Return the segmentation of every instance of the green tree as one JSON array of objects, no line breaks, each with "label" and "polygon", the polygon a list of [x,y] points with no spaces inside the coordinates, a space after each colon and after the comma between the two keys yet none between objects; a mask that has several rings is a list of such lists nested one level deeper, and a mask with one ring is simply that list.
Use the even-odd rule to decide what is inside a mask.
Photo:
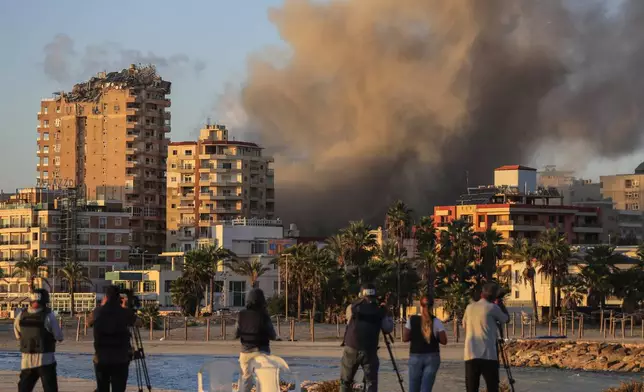
[{"label": "green tree", "polygon": [[534,254],[537,264],[539,272],[543,273],[550,281],[550,300],[549,315],[550,319],[554,318],[557,304],[555,293],[556,288],[558,287],[568,267],[570,256],[570,248],[564,235],[560,235],[557,228],[553,228],[547,230],[541,234],[537,243],[534,249]]},{"label": "green tree", "polygon": [[611,280],[611,276],[617,272],[615,264],[618,260],[618,255],[614,253],[615,247],[607,245],[601,245],[588,249],[581,262],[579,262],[580,272],[578,276],[580,281],[587,293],[587,305],[595,309],[599,307],[605,307],[606,296],[609,295],[613,288]]},{"label": "green tree", "polygon": [[277,261],[280,267],[280,273],[287,282],[290,289],[294,284],[297,288],[297,313],[298,321],[301,317],[302,309],[302,295],[305,282],[305,269],[303,268],[311,254],[310,248],[317,245],[310,243],[304,244],[297,244],[286,249],[283,254],[279,257]]},{"label": "green tree", "polygon": [[513,240],[510,246],[506,250],[506,256],[512,260],[514,264],[521,264],[523,268],[521,272],[521,279],[524,285],[530,285],[531,295],[531,300],[533,312],[536,321],[538,322],[538,316],[535,283],[536,271],[534,253],[533,248],[526,238]]},{"label": "green tree", "polygon": [[326,248],[331,255],[331,256],[335,258],[339,266],[345,266],[345,261],[347,257],[347,248],[345,243],[345,239],[342,234],[337,234],[330,237],[325,241],[327,245]]},{"label": "green tree", "polygon": [[356,269],[358,274],[358,284],[362,284],[362,279],[361,272],[364,267],[369,261],[374,253],[377,246],[375,235],[371,232],[371,228],[362,221],[351,221],[348,228],[342,229],[342,235],[345,241],[346,251],[346,262]]},{"label": "green tree", "polygon": [[236,258],[231,261],[225,263],[226,267],[235,273],[241,276],[248,277],[250,281],[250,286],[253,288],[257,287],[258,279],[268,271],[270,270],[270,268],[262,264],[261,260],[254,258],[250,259],[244,258],[242,259]]},{"label": "green tree", "polygon": [[303,271],[303,280],[311,296],[311,308],[314,315],[316,311],[318,303],[322,298],[322,294],[332,272],[337,265],[328,251],[323,249],[318,249],[315,244],[311,244],[306,248],[307,256],[302,267]]},{"label": "green tree", "polygon": [[70,295],[71,305],[71,311],[72,317],[75,313],[75,293],[80,284],[85,283],[92,284],[91,280],[85,273],[84,267],[78,261],[67,261],[64,265],[58,272],[62,280],[66,281],[69,295]]},{"label": "green tree", "polygon": [[216,275],[227,261],[235,260],[236,256],[233,252],[223,247],[210,246],[202,249],[203,255],[202,257],[207,258],[210,265],[207,270],[210,275],[209,278],[209,302],[208,304],[211,312],[214,312],[214,293],[215,279]]},{"label": "green tree", "polygon": [[610,279],[614,295],[623,300],[622,308],[625,313],[633,313],[639,308],[641,309],[644,304],[644,290],[642,290],[642,282],[644,282],[644,263],[640,263],[630,268],[622,270],[618,270],[610,276]]},{"label": "green tree", "polygon": [[415,232],[416,245],[416,249],[418,256],[418,268],[421,272],[421,280],[425,283],[426,287],[425,291],[433,304],[435,293],[434,289],[436,277],[436,270],[439,260],[437,246],[437,232],[432,218],[428,216],[422,216]]},{"label": "green tree", "polygon": [[154,329],[159,328],[160,319],[159,305],[155,303],[147,303],[140,308],[138,312],[139,318],[142,320],[144,327],[149,327],[151,323]]},{"label": "green tree", "polygon": [[192,315],[197,316],[199,311],[199,306],[204,294],[203,289],[199,283],[184,275],[173,281],[171,285],[171,297],[174,304],[180,307],[184,316],[188,316]]},{"label": "green tree", "polygon": [[[196,249],[186,253],[184,262],[182,278],[192,282],[188,285],[183,285],[181,289],[190,289],[187,297],[190,301],[188,303],[192,309],[193,296],[198,296],[198,299],[194,315],[198,317],[201,302],[205,295],[208,286],[214,273],[215,266],[211,255],[207,249]],[[178,303],[175,304],[184,307]]]},{"label": "green tree", "polygon": [[481,245],[481,262],[483,274],[486,280],[487,281],[491,281],[494,275],[497,271],[497,263],[499,256],[503,254],[507,247],[500,242],[503,241],[503,235],[494,229],[489,228],[484,232],[477,235]]},{"label": "green tree", "polygon": [[33,291],[36,287],[35,283],[38,279],[40,282],[39,286],[42,287],[42,282],[45,282],[49,287],[49,282],[42,275],[43,267],[46,267],[47,261],[43,258],[35,256],[30,256],[27,258],[19,261],[15,263],[15,269],[11,277],[24,276],[29,280],[30,288]]},{"label": "green tree", "polygon": [[[409,236],[409,232],[411,224],[411,216],[412,210],[401,200],[397,200],[388,210],[385,219],[385,223],[388,237],[394,240],[398,250],[398,254],[402,254],[402,250],[404,245],[404,239]],[[396,293],[397,305],[397,309],[400,309],[401,297],[401,263],[396,263],[397,272]]]}]

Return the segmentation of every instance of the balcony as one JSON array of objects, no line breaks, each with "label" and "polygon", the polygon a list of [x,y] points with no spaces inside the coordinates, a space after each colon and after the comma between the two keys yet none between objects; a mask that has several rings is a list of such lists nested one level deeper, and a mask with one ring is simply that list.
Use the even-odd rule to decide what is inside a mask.
[{"label": "balcony", "polygon": [[596,233],[600,234],[603,233],[603,228],[601,224],[596,222],[594,223],[590,223],[576,224],[573,228],[573,232],[578,233]]},{"label": "balcony", "polygon": [[195,206],[194,204],[179,204],[177,207],[177,209],[182,210],[194,210]]},{"label": "balcony", "polygon": [[178,171],[182,173],[193,173],[195,170],[195,166],[191,165],[179,165],[178,167]]},{"label": "balcony", "polygon": [[219,195],[214,195],[213,198],[215,200],[240,200],[242,199],[242,195],[240,194],[217,194]]},{"label": "balcony", "polygon": [[492,223],[492,228],[499,231],[544,231],[545,227],[543,223],[536,221],[525,221],[503,220]]},{"label": "balcony", "polygon": [[[179,221],[179,225],[180,227],[193,226],[195,225],[195,220],[193,219],[185,219],[185,218]],[[194,206],[193,207],[194,209]]]}]

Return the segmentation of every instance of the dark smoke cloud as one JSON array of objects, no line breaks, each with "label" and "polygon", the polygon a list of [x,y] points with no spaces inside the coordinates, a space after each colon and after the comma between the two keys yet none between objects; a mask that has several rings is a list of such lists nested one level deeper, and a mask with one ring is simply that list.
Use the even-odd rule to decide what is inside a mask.
[{"label": "dark smoke cloud", "polygon": [[525,162],[544,140],[582,141],[606,158],[633,151],[640,146],[644,78],[640,77],[644,64],[644,1],[635,0],[607,3],[596,1],[533,0],[354,0],[321,2],[301,0],[286,0],[284,6],[269,13],[291,53],[253,55],[249,60],[248,79],[242,89],[241,105],[249,119],[245,129],[276,156],[277,209],[282,220],[298,222],[305,231],[325,234],[352,219],[364,218],[381,225],[387,205],[397,198],[405,199],[420,215],[430,213],[434,204],[451,203],[465,188],[467,171],[470,185],[490,183],[495,166]]},{"label": "dark smoke cloud", "polygon": [[74,50],[74,41],[68,36],[64,34],[59,34],[44,47],[45,55],[43,66],[45,74],[61,84],[76,82],[94,75],[98,72],[119,70],[131,64],[153,64],[166,75],[175,76],[186,73],[193,73],[198,76],[206,67],[206,63],[199,59],[192,59],[185,54],[181,53],[164,56],[158,55],[150,51],[144,52],[137,50],[124,48],[118,44],[110,42],[88,45],[79,53]]}]

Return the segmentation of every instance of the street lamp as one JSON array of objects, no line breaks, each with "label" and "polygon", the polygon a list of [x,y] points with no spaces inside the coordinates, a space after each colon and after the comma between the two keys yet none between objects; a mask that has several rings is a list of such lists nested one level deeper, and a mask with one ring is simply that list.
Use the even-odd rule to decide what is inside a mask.
[{"label": "street lamp", "polygon": [[[285,298],[285,316],[288,321],[288,294],[288,288],[289,270],[288,272],[289,265],[288,260],[289,262],[289,254],[281,254],[281,256],[285,258],[286,262],[286,277]],[[281,281],[280,284],[281,286]]]},{"label": "street lamp", "polygon": [[145,255],[149,252],[146,250],[142,252],[140,250],[141,255],[142,271],[146,270],[145,269]]}]

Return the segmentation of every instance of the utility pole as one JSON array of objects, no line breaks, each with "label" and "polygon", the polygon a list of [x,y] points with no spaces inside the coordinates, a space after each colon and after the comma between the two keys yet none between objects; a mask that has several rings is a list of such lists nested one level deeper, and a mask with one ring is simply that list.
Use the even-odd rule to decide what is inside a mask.
[{"label": "utility pole", "polygon": [[285,277],[286,282],[285,293],[285,316],[287,321],[288,319],[288,310],[289,310],[288,306],[288,302],[289,292],[288,288],[289,270],[288,272],[289,265],[288,260],[289,262],[289,254],[283,254],[280,256],[285,257],[286,263],[286,279]]}]

